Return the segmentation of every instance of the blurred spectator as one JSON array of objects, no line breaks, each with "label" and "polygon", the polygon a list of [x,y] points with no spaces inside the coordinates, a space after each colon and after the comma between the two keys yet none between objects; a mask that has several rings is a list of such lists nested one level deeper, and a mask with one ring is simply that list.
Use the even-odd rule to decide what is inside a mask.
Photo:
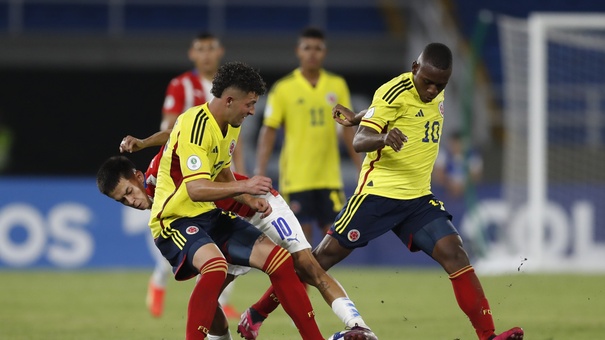
[{"label": "blurred spectator", "polygon": [[3,117],[3,113],[0,109],[0,173],[1,173],[7,170],[10,164],[10,160],[11,150],[13,142],[13,133],[11,129],[8,125],[4,123]]},{"label": "blurred spectator", "polygon": [[445,144],[445,148],[441,149],[437,158],[433,174],[433,183],[438,188],[444,189],[447,195],[456,198],[462,197],[468,184],[476,184],[481,180],[483,169],[483,161],[481,155],[474,148],[470,147],[466,150],[462,133],[459,131],[452,133]]}]

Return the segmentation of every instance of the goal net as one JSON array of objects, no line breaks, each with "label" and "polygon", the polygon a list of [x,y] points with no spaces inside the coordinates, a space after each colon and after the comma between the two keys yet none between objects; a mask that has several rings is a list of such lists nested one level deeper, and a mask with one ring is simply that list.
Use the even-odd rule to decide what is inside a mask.
[{"label": "goal net", "polygon": [[528,271],[605,271],[605,159],[605,14],[577,14],[533,13],[526,19],[503,17],[498,18],[504,80],[504,119],[505,131],[502,200],[500,206],[488,205],[481,213],[502,216],[487,256],[476,265],[495,271],[523,270]]}]

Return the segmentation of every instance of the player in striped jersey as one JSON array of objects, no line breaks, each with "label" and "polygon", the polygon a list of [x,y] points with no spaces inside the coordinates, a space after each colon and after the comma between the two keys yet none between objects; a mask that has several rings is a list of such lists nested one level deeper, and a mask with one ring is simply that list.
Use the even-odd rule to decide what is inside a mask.
[{"label": "player in striped jersey", "polygon": [[516,327],[500,334],[496,334],[491,310],[480,283],[471,265],[459,234],[451,222],[452,217],[445,209],[444,204],[432,194],[430,182],[431,174],[438,152],[445,112],[444,107],[444,91],[452,72],[452,54],[448,47],[439,43],[432,43],[427,45],[412,66],[412,71],[399,75],[383,85],[376,91],[369,109],[356,115],[345,107],[338,105],[332,110],[335,121],[347,126],[360,125],[352,143],[356,151],[367,153],[363,163],[356,190],[336,218],[330,230],[314,252],[322,267],[327,270],[347,257],[354,249],[365,246],[372,240],[387,232],[392,232],[412,251],[421,250],[438,262],[449,275],[459,306],[470,320],[480,340],[523,339],[523,329]]},{"label": "player in striped jersey", "polygon": [[174,126],[174,123],[179,115],[191,107],[201,105],[209,101],[213,98],[211,91],[212,85],[212,81],[219,67],[225,51],[219,39],[210,33],[201,33],[192,40],[188,53],[189,60],[193,63],[194,68],[175,77],[171,80],[166,90],[162,113],[162,117],[161,130],[170,129]]}]

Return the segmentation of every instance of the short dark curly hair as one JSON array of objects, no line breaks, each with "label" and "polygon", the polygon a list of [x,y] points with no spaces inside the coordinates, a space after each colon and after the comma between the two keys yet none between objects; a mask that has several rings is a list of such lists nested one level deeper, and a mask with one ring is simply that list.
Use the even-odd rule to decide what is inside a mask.
[{"label": "short dark curly hair", "polygon": [[258,72],[250,66],[241,62],[230,62],[221,66],[213,80],[211,93],[216,97],[220,98],[225,90],[231,86],[247,93],[252,92],[260,96],[266,93],[266,84]]},{"label": "short dark curly hair", "polygon": [[128,179],[132,178],[136,170],[134,163],[131,160],[124,156],[113,156],[105,161],[101,166],[97,173],[97,186],[100,192],[108,196],[117,186],[121,178]]}]

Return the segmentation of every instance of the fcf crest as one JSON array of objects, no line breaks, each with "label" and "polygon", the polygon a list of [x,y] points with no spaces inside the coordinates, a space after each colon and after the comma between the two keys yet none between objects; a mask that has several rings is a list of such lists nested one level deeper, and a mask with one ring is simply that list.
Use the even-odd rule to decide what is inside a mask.
[{"label": "fcf crest", "polygon": [[356,242],[360,237],[360,233],[357,229],[353,229],[349,231],[347,235],[348,240],[352,242]]},{"label": "fcf crest", "polygon": [[196,226],[190,226],[186,228],[186,232],[188,235],[192,235],[197,233],[199,230],[200,229]]},{"label": "fcf crest", "polygon": [[331,92],[326,95],[326,100],[330,106],[332,106],[336,105],[337,101],[337,97],[335,93]]},{"label": "fcf crest", "polygon": [[444,116],[444,106],[443,101],[439,103],[439,111],[442,117]]}]

